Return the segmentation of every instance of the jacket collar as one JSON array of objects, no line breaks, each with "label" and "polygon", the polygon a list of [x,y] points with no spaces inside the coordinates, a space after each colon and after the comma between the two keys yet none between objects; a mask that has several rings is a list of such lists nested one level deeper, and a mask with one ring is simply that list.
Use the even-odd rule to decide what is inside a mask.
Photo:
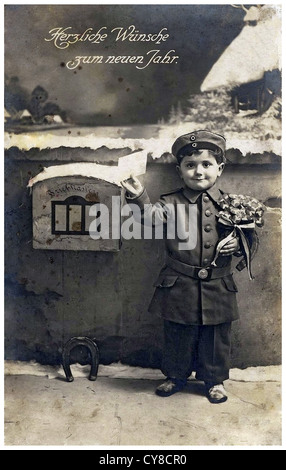
[{"label": "jacket collar", "polygon": [[223,192],[218,188],[216,184],[212,186],[212,187],[205,191],[197,191],[193,190],[190,188],[186,187],[183,189],[183,193],[186,198],[192,203],[196,203],[198,199],[203,193],[207,193],[212,200],[217,203],[219,202],[222,197]]}]

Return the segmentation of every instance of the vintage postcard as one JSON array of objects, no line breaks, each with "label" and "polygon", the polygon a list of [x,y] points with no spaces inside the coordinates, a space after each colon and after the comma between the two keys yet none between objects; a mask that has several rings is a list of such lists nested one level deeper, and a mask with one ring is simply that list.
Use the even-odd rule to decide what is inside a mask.
[{"label": "vintage postcard", "polygon": [[[278,3],[257,4],[199,3],[95,4],[9,4],[4,5],[5,28],[4,134],[5,152],[5,447],[10,449],[33,446],[53,448],[111,448],[102,452],[97,463],[133,466],[139,461],[144,464],[188,464],[187,449],[214,448],[279,448],[282,444],[281,419],[281,266],[282,53],[282,6]],[[124,446],[141,449],[140,454],[117,453]],[[182,450],[165,454],[164,449],[177,446]],[[163,451],[150,453],[145,450],[152,445]]]}]

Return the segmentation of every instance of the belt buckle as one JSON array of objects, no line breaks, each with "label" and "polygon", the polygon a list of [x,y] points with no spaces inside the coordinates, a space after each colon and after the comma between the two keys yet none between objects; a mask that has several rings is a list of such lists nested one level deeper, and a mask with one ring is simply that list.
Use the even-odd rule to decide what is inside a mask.
[{"label": "belt buckle", "polygon": [[211,270],[206,268],[201,268],[198,272],[197,274],[199,278],[199,279],[203,280],[207,280],[210,279],[211,275]]}]

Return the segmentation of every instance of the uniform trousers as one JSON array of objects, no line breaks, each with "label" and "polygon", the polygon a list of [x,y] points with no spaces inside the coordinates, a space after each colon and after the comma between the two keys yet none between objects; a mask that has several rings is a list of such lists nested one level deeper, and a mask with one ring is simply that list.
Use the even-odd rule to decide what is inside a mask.
[{"label": "uniform trousers", "polygon": [[174,378],[186,381],[193,371],[196,371],[196,379],[214,384],[218,384],[229,378],[230,360],[231,332],[231,323],[224,323],[216,325],[201,325],[203,326],[179,324],[169,321],[164,321],[165,346],[161,370],[168,378]]}]

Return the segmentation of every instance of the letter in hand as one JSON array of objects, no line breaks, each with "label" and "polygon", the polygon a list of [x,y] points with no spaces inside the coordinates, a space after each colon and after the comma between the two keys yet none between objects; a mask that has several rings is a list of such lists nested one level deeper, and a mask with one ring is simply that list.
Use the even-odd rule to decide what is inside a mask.
[{"label": "letter in hand", "polygon": [[135,176],[131,175],[129,176],[131,177],[125,180],[121,181],[121,184],[125,189],[130,197],[134,198],[138,197],[143,193],[144,189],[144,188],[140,182]]}]

